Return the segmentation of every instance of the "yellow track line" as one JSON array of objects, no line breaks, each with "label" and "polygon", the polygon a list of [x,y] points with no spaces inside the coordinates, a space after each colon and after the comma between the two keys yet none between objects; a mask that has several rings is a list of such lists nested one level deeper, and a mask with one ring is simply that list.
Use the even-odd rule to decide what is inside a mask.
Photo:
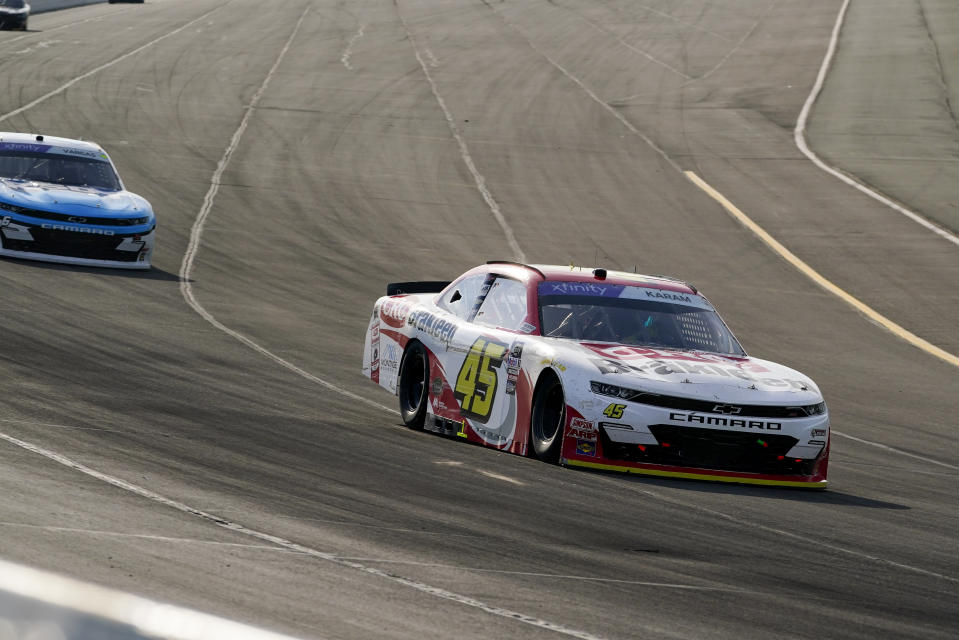
[{"label": "yellow track line", "polygon": [[959,357],[921,338],[882,315],[823,276],[791,252],[721,194],[692,171],[683,171],[687,178],[725,208],[735,219],[752,232],[769,247],[797,269],[825,290],[838,297],[874,322],[880,325],[901,339],[954,366],[959,367]]}]

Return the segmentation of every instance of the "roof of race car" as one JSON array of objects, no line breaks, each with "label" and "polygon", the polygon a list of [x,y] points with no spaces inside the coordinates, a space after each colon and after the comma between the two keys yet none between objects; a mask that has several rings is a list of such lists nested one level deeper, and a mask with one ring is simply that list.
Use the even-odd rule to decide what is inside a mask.
[{"label": "roof of race car", "polygon": [[103,152],[103,149],[98,144],[87,141],[51,136],[24,133],[8,132],[0,132],[0,143],[33,144],[42,144],[85,151]]},{"label": "roof of race car", "polygon": [[585,267],[553,265],[528,265],[519,263],[501,262],[492,261],[485,266],[513,267],[521,270],[537,272],[545,281],[589,282],[597,282],[601,281],[612,285],[639,286],[686,293],[698,294],[697,290],[691,285],[683,281],[664,276],[657,276],[611,270],[605,270],[605,277],[600,277],[596,274],[598,270],[591,267]]}]

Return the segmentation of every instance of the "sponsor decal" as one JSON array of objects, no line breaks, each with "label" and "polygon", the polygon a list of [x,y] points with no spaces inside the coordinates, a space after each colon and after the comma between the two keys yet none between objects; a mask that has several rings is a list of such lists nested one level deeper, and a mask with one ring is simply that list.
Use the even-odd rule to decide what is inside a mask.
[{"label": "sponsor decal", "polygon": [[495,446],[501,446],[508,443],[511,438],[491,430],[475,424],[472,429],[481,436],[486,442]]},{"label": "sponsor decal", "polygon": [[408,322],[419,330],[435,338],[445,344],[449,344],[456,332],[457,328],[456,324],[450,321],[441,318],[428,311],[422,310],[412,313],[409,317]]},{"label": "sponsor decal", "polygon": [[379,311],[380,319],[389,326],[396,328],[402,328],[406,323],[412,306],[404,301],[397,299],[388,299],[382,303]]},{"label": "sponsor decal", "polygon": [[6,227],[12,222],[12,218],[9,216],[4,216],[0,221],[0,228]]},{"label": "sponsor decal", "polygon": [[0,151],[19,151],[33,153],[44,153],[50,150],[53,146],[27,143],[2,142],[0,145]]},{"label": "sponsor decal", "polygon": [[594,441],[582,440],[577,440],[576,453],[578,455],[594,457],[596,456],[596,444]]},{"label": "sponsor decal", "polygon": [[435,396],[441,396],[443,389],[443,381],[441,377],[437,376],[432,380],[431,387],[432,394]]},{"label": "sponsor decal", "polygon": [[536,326],[527,322],[523,322],[518,329],[523,333],[529,334],[536,330]]},{"label": "sponsor decal", "polygon": [[825,437],[827,434],[827,430],[825,429],[813,429],[811,432],[811,437]]},{"label": "sponsor decal", "polygon": [[379,370],[380,360],[380,331],[378,323],[372,326],[370,331],[371,337],[371,372],[375,372]]},{"label": "sponsor decal", "polygon": [[541,296],[557,296],[568,295],[614,298],[651,300],[669,304],[677,304],[705,309],[712,309],[711,305],[701,296],[687,292],[669,290],[652,287],[647,287],[632,285],[600,284],[589,282],[574,282],[548,281],[539,284],[538,291]]},{"label": "sponsor decal", "polygon": [[40,226],[44,229],[64,231],[109,236],[114,236],[116,232],[109,230],[63,225],[45,223]]},{"label": "sponsor decal", "polygon": [[520,371],[524,344],[522,341],[515,341],[511,347],[505,360],[506,365],[507,377],[505,392],[508,395],[514,395]]},{"label": "sponsor decal", "polygon": [[555,359],[544,358],[540,363],[541,365],[554,367],[564,372],[566,371],[566,367]]},{"label": "sponsor decal", "polygon": [[400,354],[399,349],[395,343],[389,342],[386,347],[384,355],[382,359],[382,368],[394,371],[398,369]]},{"label": "sponsor decal", "polygon": [[76,149],[64,147],[60,147],[55,150],[61,154],[79,156],[90,158],[98,159],[102,158],[102,155],[96,152],[92,151]]},{"label": "sponsor decal", "polygon": [[570,420],[568,436],[575,438],[580,441],[596,442],[597,438],[598,430],[593,422],[579,417],[575,417]]},{"label": "sponsor decal", "polygon": [[808,444],[812,445],[816,445],[825,446],[825,441],[819,440],[810,440],[809,439]]},{"label": "sponsor decal", "polygon": [[782,429],[782,423],[757,420],[748,420],[714,416],[708,416],[692,413],[670,412],[670,420],[692,424],[700,424],[710,426],[733,427],[748,429],[755,429],[779,431]]},{"label": "sponsor decal", "polygon": [[688,295],[674,292],[659,290],[647,290],[645,292],[647,298],[662,299],[672,301],[679,301],[688,303],[692,302],[691,297]]},{"label": "sponsor decal", "polygon": [[637,373],[646,375],[653,374],[662,376],[676,374],[694,374],[720,377],[735,378],[754,384],[760,384],[775,388],[808,390],[808,383],[802,380],[768,377],[760,377],[755,374],[770,373],[768,368],[760,364],[752,362],[745,362],[740,358],[722,356],[717,354],[695,354],[663,352],[648,348],[592,343],[580,343],[585,347],[601,356],[601,359],[591,358],[590,362],[603,374],[622,374]]},{"label": "sponsor decal", "polygon": [[589,282],[559,282],[549,281],[541,284],[539,289],[540,295],[579,295],[606,296],[608,292],[614,292],[618,295],[624,287],[616,285],[600,285]]}]

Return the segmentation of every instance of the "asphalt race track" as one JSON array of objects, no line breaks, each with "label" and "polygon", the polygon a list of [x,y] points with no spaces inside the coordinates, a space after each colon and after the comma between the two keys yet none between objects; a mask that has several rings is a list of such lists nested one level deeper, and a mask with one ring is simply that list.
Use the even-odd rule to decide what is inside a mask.
[{"label": "asphalt race track", "polygon": [[[685,175],[694,172],[820,274],[907,331],[952,354],[959,354],[959,247],[821,171],[798,151],[792,130],[821,66],[842,0],[509,0],[150,0],[144,5],[98,5],[34,16],[29,33],[0,32],[0,129],[95,139],[110,151],[129,188],[152,200],[160,221],[155,267],[144,274],[0,260],[3,399],[0,416],[0,557],[307,638],[955,638],[959,629],[959,369],[869,320],[782,259]],[[359,375],[362,337],[372,304],[389,281],[447,279],[486,259],[521,259],[669,273],[692,281],[712,299],[751,355],[780,361],[810,374],[825,391],[834,427],[829,491],[814,493],[577,472],[404,429],[388,396]],[[849,64],[840,58],[824,90],[824,110],[812,112],[812,141],[845,113],[829,87],[878,70]],[[956,128],[928,139],[932,155],[955,164]],[[903,162],[895,173],[899,181],[929,166]],[[954,183],[936,206],[957,206]],[[895,116],[917,127],[903,101]],[[846,147],[820,150],[841,162]],[[867,27],[851,9],[848,29]]]}]

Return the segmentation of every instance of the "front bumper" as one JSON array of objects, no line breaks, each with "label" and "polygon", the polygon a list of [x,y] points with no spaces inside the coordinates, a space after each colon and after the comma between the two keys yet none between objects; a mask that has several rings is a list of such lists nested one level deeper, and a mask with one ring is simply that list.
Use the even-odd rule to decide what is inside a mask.
[{"label": "front bumper", "polygon": [[31,225],[19,222],[6,221],[0,230],[0,256],[83,266],[106,267],[132,269],[149,269],[155,244],[155,225],[146,231],[117,233],[111,230],[104,234],[49,228],[56,225]]},{"label": "front bumper", "polygon": [[740,419],[727,416],[680,412],[638,404],[620,405],[623,414],[616,420],[586,411],[584,416],[571,406],[567,407],[567,422],[561,459],[563,465],[658,476],[759,485],[824,489],[827,485],[829,425],[828,414],[792,419]]},{"label": "front bumper", "polygon": [[0,30],[25,30],[28,22],[28,12],[22,11],[24,12],[0,12]]}]

